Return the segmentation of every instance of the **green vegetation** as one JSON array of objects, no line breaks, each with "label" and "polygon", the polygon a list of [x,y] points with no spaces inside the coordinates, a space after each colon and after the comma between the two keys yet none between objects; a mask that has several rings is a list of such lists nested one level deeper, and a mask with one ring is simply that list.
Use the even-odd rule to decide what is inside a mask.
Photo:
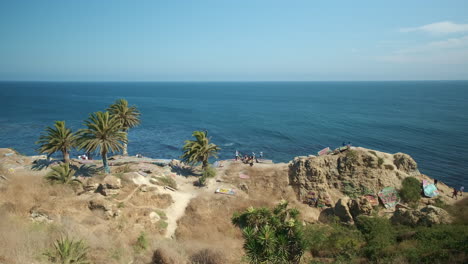
[{"label": "green vegetation", "polygon": [[149,244],[146,234],[143,232],[141,232],[137,239],[136,244],[135,242],[134,248],[135,252],[139,253],[146,250],[148,248]]},{"label": "green vegetation", "polygon": [[67,238],[61,238],[55,242],[52,249],[43,254],[47,256],[48,260],[53,263],[68,264],[89,264],[92,262],[88,261],[87,254],[88,248],[82,240],[75,241],[71,239]]},{"label": "green vegetation", "polygon": [[366,187],[362,185],[357,186],[356,187],[354,183],[348,181],[344,181],[342,182],[343,188],[343,193],[348,196],[352,198],[357,198],[363,195],[368,194],[372,194],[373,192],[369,189]]},{"label": "green vegetation", "polygon": [[168,219],[166,213],[163,211],[159,210],[155,210],[155,212],[159,215],[162,220],[166,220]]},{"label": "green vegetation", "polygon": [[396,236],[394,232],[394,228],[392,227],[389,219],[376,217],[359,216],[356,222],[356,226],[361,232],[364,236],[367,243],[363,249],[366,256],[372,259],[381,258],[380,254],[385,248],[395,244],[396,240]]},{"label": "green vegetation", "polygon": [[68,163],[63,163],[63,164],[56,166],[52,167],[52,170],[46,174],[45,178],[49,183],[54,184],[72,184],[77,183],[82,184],[82,182],[74,177],[75,173],[76,172],[72,169],[71,169]]},{"label": "green vegetation", "polygon": [[[127,133],[129,129],[135,127],[140,124],[140,118],[139,120],[140,113],[136,107],[137,106],[129,106],[127,100],[123,99],[119,99],[107,109],[111,115],[113,117],[119,121],[121,126],[121,130],[126,133]],[[128,155],[127,146],[127,142],[124,142],[123,149],[123,155]]]},{"label": "green vegetation", "polygon": [[384,162],[384,159],[380,157],[378,157],[378,167],[381,168]]},{"label": "green vegetation", "polygon": [[210,143],[210,138],[208,138],[208,131],[194,131],[192,135],[197,140],[186,140],[183,149],[184,152],[181,158],[184,162],[194,165],[201,162],[202,164],[202,169],[205,170],[208,166],[208,161],[210,157],[216,157],[217,159],[217,154],[220,149],[216,144]]},{"label": "green vegetation", "polygon": [[38,141],[36,143],[40,147],[36,150],[40,153],[47,154],[48,158],[53,154],[58,151],[62,151],[63,158],[65,163],[70,163],[69,153],[70,149],[76,145],[76,136],[70,129],[65,127],[65,121],[55,121],[54,127],[48,127],[45,129],[45,133],[40,136]]},{"label": "green vegetation", "polygon": [[78,146],[80,149],[84,149],[89,152],[99,151],[102,157],[103,165],[106,173],[110,173],[110,170],[107,159],[107,154],[110,152],[116,152],[123,149],[123,144],[127,143],[127,134],[121,130],[121,123],[117,118],[113,117],[107,112],[97,112],[90,115],[89,119],[85,121],[86,129],[82,129],[78,131]]},{"label": "green vegetation", "polygon": [[309,248],[313,256],[318,256],[330,258],[334,258],[346,261],[350,260],[359,256],[361,248],[365,243],[363,236],[355,227],[346,226],[335,223],[328,225],[318,225],[320,224],[309,225],[305,227],[304,236],[306,242],[307,248]]},{"label": "green vegetation", "polygon": [[170,176],[162,176],[158,177],[155,177],[155,178],[158,182],[160,184],[164,186],[168,186],[174,189],[177,189],[178,187],[176,181]]},{"label": "green vegetation", "polygon": [[356,162],[357,160],[357,156],[358,158],[357,152],[354,150],[348,150],[346,154],[346,159],[345,163],[348,165],[350,165]]},{"label": "green vegetation", "polygon": [[263,208],[255,209],[251,207],[241,213],[235,213],[232,218],[232,223],[242,229],[245,241],[244,246],[246,254],[246,259],[251,263],[259,264],[262,263],[299,263],[305,250],[305,242],[303,237],[302,224],[298,219],[299,211],[295,209],[287,209],[288,203],[284,200],[273,209]]},{"label": "green vegetation", "polygon": [[417,179],[413,177],[408,177],[403,180],[401,189],[399,192],[400,196],[404,202],[411,203],[415,203],[419,201],[421,197],[421,193],[422,189],[421,188],[421,184],[418,179]]},{"label": "green vegetation", "polygon": [[216,176],[216,170],[210,166],[209,166],[204,169],[201,177],[200,177],[198,182],[199,186],[204,186],[206,185],[206,181],[208,178],[212,178]]},{"label": "green vegetation", "polygon": [[168,223],[166,221],[162,220],[160,220],[159,222],[158,220],[158,225],[160,229],[166,229],[168,227]]}]

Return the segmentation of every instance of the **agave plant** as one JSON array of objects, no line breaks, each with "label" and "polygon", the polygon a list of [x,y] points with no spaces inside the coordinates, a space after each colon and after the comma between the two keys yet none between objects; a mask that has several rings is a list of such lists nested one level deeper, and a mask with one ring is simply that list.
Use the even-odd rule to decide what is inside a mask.
[{"label": "agave plant", "polygon": [[[127,133],[129,129],[135,127],[140,124],[140,118],[139,120],[140,113],[136,106],[129,106],[127,100],[123,99],[119,99],[107,109],[113,117],[119,120],[121,126],[121,130]],[[124,143],[123,148],[123,155],[128,155],[127,147],[127,143]]]},{"label": "agave plant", "polygon": [[52,127],[47,127],[44,134],[39,137],[39,140],[35,143],[39,145],[38,152],[47,154],[48,157],[57,151],[61,151],[63,155],[64,162],[68,164],[70,160],[69,155],[69,150],[75,146],[76,142],[76,135],[68,128],[66,128],[65,121],[55,121],[54,126]]},{"label": "agave plant", "polygon": [[295,209],[287,209],[288,202],[283,201],[272,210],[265,208],[256,209],[252,207],[241,213],[235,213],[232,219],[233,224],[241,228],[245,240],[244,247],[247,259],[251,263],[257,264],[264,263],[299,263],[304,252],[305,246],[302,230],[302,224],[297,219],[299,212]]},{"label": "agave plant", "polygon": [[78,138],[78,148],[87,150],[85,152],[90,152],[99,151],[102,157],[103,165],[106,173],[110,173],[110,169],[108,163],[107,154],[111,152],[117,152],[123,149],[124,146],[127,142],[127,134],[121,130],[121,122],[115,117],[111,116],[109,112],[97,112],[90,115],[89,119],[85,121],[86,129],[82,129],[77,132]]},{"label": "agave plant", "polygon": [[52,249],[45,253],[44,253],[52,263],[69,264],[91,264],[87,257],[87,252],[89,248],[85,244],[82,240],[75,241],[66,237],[64,238],[62,237],[55,242]]},{"label": "agave plant", "polygon": [[202,169],[204,170],[208,168],[208,159],[212,156],[217,158],[217,154],[220,149],[216,144],[210,143],[210,139],[208,137],[208,131],[194,131],[192,135],[197,140],[186,140],[183,149],[184,153],[181,157],[182,160],[190,164],[194,165],[201,162],[202,164]]},{"label": "agave plant", "polygon": [[56,166],[52,167],[52,170],[48,173],[47,173],[45,177],[48,182],[52,184],[67,184],[80,183],[81,185],[81,181],[80,181],[74,177],[75,173],[76,172],[72,169],[71,169],[68,163],[63,163],[63,164]]}]

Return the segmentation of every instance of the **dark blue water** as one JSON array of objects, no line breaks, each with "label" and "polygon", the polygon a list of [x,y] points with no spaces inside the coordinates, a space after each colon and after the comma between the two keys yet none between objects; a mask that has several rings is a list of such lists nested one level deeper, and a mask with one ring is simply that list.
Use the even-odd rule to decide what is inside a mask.
[{"label": "dark blue water", "polygon": [[244,153],[264,151],[266,157],[278,162],[287,162],[296,156],[312,154],[327,146],[336,147],[344,141],[350,141],[355,145],[392,153],[403,152],[410,154],[418,163],[422,172],[454,186],[468,183],[466,174],[468,170],[468,81],[437,81],[433,82],[312,82],[240,83],[86,83],[0,82],[0,147],[12,147],[26,154],[35,154],[35,142],[42,131],[56,120],[65,120],[73,130],[79,129],[89,113],[104,109],[116,99],[122,97],[138,107],[142,113],[142,125],[129,132],[129,154],[141,153],[147,156],[162,158],[179,158],[183,141],[190,138],[192,131],[207,129],[212,137],[212,141],[222,147],[220,158],[232,158],[236,149]]}]

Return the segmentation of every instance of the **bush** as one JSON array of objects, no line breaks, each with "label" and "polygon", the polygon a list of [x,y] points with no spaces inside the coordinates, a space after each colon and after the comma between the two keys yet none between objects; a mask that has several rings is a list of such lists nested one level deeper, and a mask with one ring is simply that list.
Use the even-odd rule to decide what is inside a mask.
[{"label": "bush", "polygon": [[378,167],[381,168],[384,162],[384,159],[380,157],[378,159]]},{"label": "bush", "polygon": [[387,250],[396,243],[396,235],[393,227],[391,224],[389,219],[377,217],[357,216],[356,226],[361,233],[363,234],[367,244],[364,248],[364,252],[370,259],[376,259],[387,256],[386,251]]},{"label": "bush", "polygon": [[203,171],[202,177],[208,178],[212,178],[216,176],[216,170],[213,168],[209,166]]},{"label": "bush", "polygon": [[356,151],[354,150],[348,150],[346,154],[346,164],[352,164],[356,162],[357,161],[357,157],[358,155]]},{"label": "bush", "polygon": [[156,180],[162,185],[168,186],[174,189],[177,189],[177,184],[175,180],[170,176],[163,176],[159,177],[156,177]]},{"label": "bush", "polygon": [[222,253],[220,252],[209,249],[204,249],[199,251],[190,257],[190,262],[193,264],[222,264],[226,263],[226,260]]},{"label": "bush", "polygon": [[311,252],[313,256],[330,257],[338,258],[344,260],[350,260],[359,255],[361,247],[363,246],[365,242],[361,233],[354,227],[349,227],[338,224],[333,224],[325,226],[315,224],[306,226],[304,233],[304,237],[306,242],[307,247]]},{"label": "bush", "polygon": [[409,203],[415,203],[419,201],[421,197],[421,184],[418,179],[417,179],[413,177],[408,177],[404,179],[402,183],[402,187],[399,193],[403,201]]},{"label": "bush", "polygon": [[141,232],[137,239],[136,244],[135,242],[134,248],[135,252],[139,253],[140,252],[146,250],[148,247],[148,241],[145,233],[143,232]]},{"label": "bush", "polygon": [[75,241],[67,237],[65,238],[62,237],[54,243],[53,249],[52,249],[43,254],[47,256],[48,260],[53,263],[60,263],[89,264],[87,256],[88,248],[82,240]]},{"label": "bush", "polygon": [[287,209],[288,203],[284,200],[273,209],[263,208],[256,209],[252,207],[241,213],[235,213],[232,218],[233,224],[241,228],[243,232],[243,236],[245,240],[244,245],[247,260],[251,263],[299,263],[304,252],[305,248],[305,242],[303,237],[302,222],[298,220],[299,211],[295,209]]}]

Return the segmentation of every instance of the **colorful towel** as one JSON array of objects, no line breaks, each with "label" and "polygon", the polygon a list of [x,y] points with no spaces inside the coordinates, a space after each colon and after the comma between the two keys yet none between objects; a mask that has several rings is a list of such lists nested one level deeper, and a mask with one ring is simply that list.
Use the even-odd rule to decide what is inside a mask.
[{"label": "colorful towel", "polygon": [[438,195],[439,195],[439,193],[436,186],[428,181],[427,180],[423,180],[423,185],[424,195],[428,197],[432,198]]},{"label": "colorful towel", "polygon": [[214,192],[216,193],[230,195],[235,195],[235,193],[234,189],[220,188],[219,188]]},{"label": "colorful towel", "polygon": [[368,195],[364,195],[363,198],[369,201],[369,203],[373,206],[377,206],[379,204],[378,199],[375,195],[369,194]]},{"label": "colorful towel", "polygon": [[319,151],[318,154],[320,156],[329,154],[331,151],[329,147],[325,148]]},{"label": "colorful towel", "polygon": [[382,202],[386,208],[392,208],[396,206],[400,201],[397,190],[393,187],[385,187],[385,188],[381,190],[378,194],[379,197]]}]

